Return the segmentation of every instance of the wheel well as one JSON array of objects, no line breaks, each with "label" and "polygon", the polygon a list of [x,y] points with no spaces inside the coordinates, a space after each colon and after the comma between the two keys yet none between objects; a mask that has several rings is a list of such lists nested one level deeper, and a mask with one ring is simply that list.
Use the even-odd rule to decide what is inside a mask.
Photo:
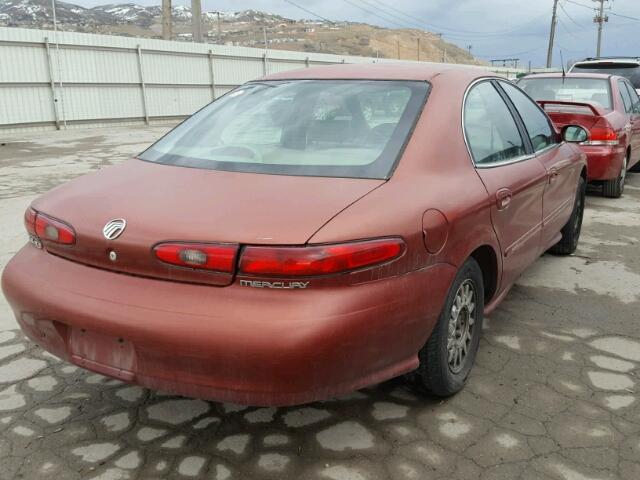
[{"label": "wheel well", "polygon": [[485,298],[485,304],[489,303],[496,293],[498,276],[498,267],[496,254],[493,248],[487,245],[485,245],[476,249],[469,257],[474,258],[479,265],[481,269],[483,277]]},{"label": "wheel well", "polygon": [[586,183],[587,181],[587,171],[586,167],[583,167],[581,171],[580,175]]}]

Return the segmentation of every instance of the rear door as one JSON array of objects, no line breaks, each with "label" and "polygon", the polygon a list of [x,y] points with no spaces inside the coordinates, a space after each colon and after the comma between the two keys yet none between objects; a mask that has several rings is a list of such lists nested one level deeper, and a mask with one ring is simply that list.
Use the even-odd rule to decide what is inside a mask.
[{"label": "rear door", "polygon": [[491,218],[501,246],[503,261],[503,287],[512,284],[527,266],[537,258],[540,252],[542,213],[542,200],[547,178],[546,170],[533,154],[529,140],[523,134],[523,128],[512,106],[508,105],[494,79],[487,79],[472,85],[467,94],[464,109],[464,127],[466,140],[477,172],[488,192],[491,200]]},{"label": "rear door", "polygon": [[631,116],[631,142],[632,150],[630,166],[639,161],[640,161],[640,97],[636,91],[630,83],[625,81],[624,84],[628,90],[632,105],[630,114]]},{"label": "rear door", "polygon": [[548,117],[536,103],[518,88],[506,82],[500,80],[499,84],[518,112],[524,124],[526,134],[530,140],[534,155],[546,170],[548,177],[544,192],[542,222],[542,235],[541,244],[543,249],[550,247],[555,241],[559,232],[571,215],[576,192],[576,180],[577,176],[575,159],[580,154],[576,151],[562,148],[554,129]]}]

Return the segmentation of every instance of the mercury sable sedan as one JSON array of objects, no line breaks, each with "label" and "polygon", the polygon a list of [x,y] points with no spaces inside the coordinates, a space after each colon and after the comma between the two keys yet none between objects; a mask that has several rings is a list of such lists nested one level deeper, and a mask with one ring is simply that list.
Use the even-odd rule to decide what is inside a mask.
[{"label": "mercury sable sedan", "polygon": [[3,274],[2,287],[25,334],[53,354],[85,368],[124,381],[189,396],[257,405],[297,404],[338,395],[406,373],[426,391],[437,396],[449,396],[463,388],[476,356],[484,316],[494,310],[519,275],[546,250],[567,255],[575,250],[581,230],[587,172],[584,154],[570,142],[584,141],[586,131],[570,124],[559,133],[539,106],[512,83],[475,69],[400,65],[336,66],[282,73],[241,86],[196,113],[141,154],[121,164],[76,179],[36,199],[24,215],[30,242],[10,261]]}]

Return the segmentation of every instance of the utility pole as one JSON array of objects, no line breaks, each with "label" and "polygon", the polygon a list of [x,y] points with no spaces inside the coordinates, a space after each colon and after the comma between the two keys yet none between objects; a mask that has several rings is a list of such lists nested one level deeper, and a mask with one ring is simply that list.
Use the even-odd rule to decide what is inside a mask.
[{"label": "utility pole", "polygon": [[594,23],[598,23],[598,35],[597,44],[596,57],[601,57],[601,50],[603,27],[604,23],[609,21],[609,16],[604,14],[604,2],[610,0],[592,0],[599,3],[600,3],[597,14],[594,19]]},{"label": "utility pole", "polygon": [[201,0],[191,0],[192,26],[192,38],[193,42],[202,43],[202,15]]},{"label": "utility pole", "polygon": [[472,51],[473,46],[471,45],[467,45],[467,49],[469,53],[470,56]]},{"label": "utility pole", "polygon": [[420,37],[417,37],[417,60],[419,63],[420,59]]},{"label": "utility pole", "polygon": [[172,4],[171,0],[162,0],[162,36],[164,40],[171,40],[172,36]]},{"label": "utility pole", "polygon": [[553,51],[554,45],[555,35],[557,24],[557,12],[558,0],[554,0],[553,10],[552,17],[548,49],[546,67],[551,68],[553,61]]}]

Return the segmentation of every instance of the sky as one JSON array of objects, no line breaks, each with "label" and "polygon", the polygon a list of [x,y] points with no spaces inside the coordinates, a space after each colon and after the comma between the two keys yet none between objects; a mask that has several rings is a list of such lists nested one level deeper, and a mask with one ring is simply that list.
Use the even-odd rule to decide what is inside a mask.
[{"label": "sky", "polygon": [[[394,28],[417,28],[443,34],[446,40],[465,48],[471,45],[473,54],[484,60],[508,58],[518,58],[524,66],[531,60],[533,66],[545,66],[553,0],[290,0],[202,0],[203,10],[237,11],[251,8],[279,14],[291,18],[313,18],[313,16],[292,3],[327,19],[356,21]],[[593,20],[597,0],[559,0],[558,21],[554,54],[554,66],[560,66],[560,49],[565,62],[596,55],[597,27]],[[640,0],[607,0],[609,22],[604,26],[602,55],[640,55]],[[66,0],[84,6],[119,2],[119,0]],[[142,5],[160,4],[160,0],[121,0]],[[174,5],[190,4],[189,0],[173,0]]]}]

